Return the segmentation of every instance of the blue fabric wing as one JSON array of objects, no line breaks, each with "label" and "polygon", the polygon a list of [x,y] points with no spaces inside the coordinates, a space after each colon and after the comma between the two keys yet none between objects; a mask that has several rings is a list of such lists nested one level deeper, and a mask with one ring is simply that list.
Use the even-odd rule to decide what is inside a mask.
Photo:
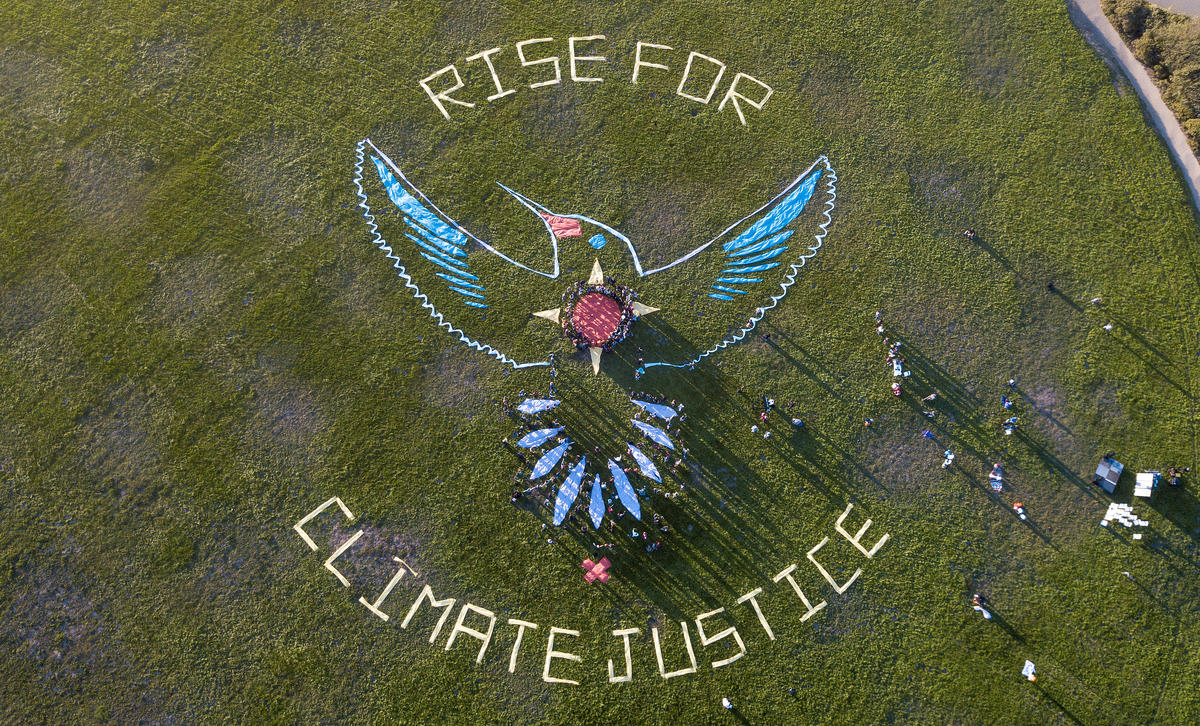
[{"label": "blue fabric wing", "polygon": [[610,472],[613,476],[615,489],[622,504],[636,519],[640,520],[640,502],[624,471],[615,463],[615,462],[610,459],[608,465]]},{"label": "blue fabric wing", "polygon": [[670,449],[674,450],[674,445],[665,431],[652,425],[633,419],[632,424],[653,441]]},{"label": "blue fabric wing", "polygon": [[738,234],[718,248],[725,258],[708,294],[710,298],[727,301],[748,293],[765,283],[774,282],[777,275],[763,275],[787,264],[789,250],[795,248],[798,242],[791,239],[796,230],[789,227],[802,213],[814,195],[824,170],[818,167],[798,179]]},{"label": "blue fabric wing", "polygon": [[606,509],[603,497],[603,488],[599,476],[595,475],[590,498],[589,513],[590,518],[595,528],[599,529]]},{"label": "blue fabric wing", "polygon": [[[354,182],[362,214],[371,234],[371,243],[386,255],[413,296],[441,326],[469,347],[516,368],[548,365],[548,361],[510,358],[508,346],[516,345],[525,332],[525,320],[489,318],[490,306],[498,299],[510,299],[517,293],[529,299],[545,299],[548,305],[560,295],[557,243],[551,235],[553,269],[543,272],[510,257],[462,227],[430,201],[370,139],[363,139],[357,144]],[[504,351],[473,336],[478,334],[504,341]],[[534,274],[524,275],[512,267]],[[390,209],[398,214],[383,214]],[[457,316],[453,322],[447,314]],[[457,327],[466,323],[467,330]]]},{"label": "blue fabric wing", "polygon": [[473,307],[486,308],[486,288],[478,284],[479,278],[471,272],[466,253],[467,237],[459,230],[447,224],[401,185],[399,180],[378,156],[371,155],[370,158],[385,189],[389,198],[401,214],[408,230],[402,233],[414,246],[416,253],[444,271],[435,274],[446,282],[446,287],[464,297],[463,304]]},{"label": "blue fabric wing", "polygon": [[586,465],[586,455],[570,470],[556,497],[553,524],[558,527],[565,519],[570,508],[574,503],[578,496],[582,479]]},{"label": "blue fabric wing", "polygon": [[693,261],[684,274],[705,282],[704,294],[712,301],[713,313],[728,309],[730,318],[710,330],[724,337],[710,347],[682,362],[653,361],[645,363],[646,368],[657,366],[686,367],[743,338],[763,317],[767,310],[775,307],[795,282],[800,270],[820,249],[828,232],[835,204],[837,175],[826,157],[822,156],[789,184],[774,199],[729,227],[707,243],[669,264],[647,271],[645,275],[668,274],[677,266]]}]

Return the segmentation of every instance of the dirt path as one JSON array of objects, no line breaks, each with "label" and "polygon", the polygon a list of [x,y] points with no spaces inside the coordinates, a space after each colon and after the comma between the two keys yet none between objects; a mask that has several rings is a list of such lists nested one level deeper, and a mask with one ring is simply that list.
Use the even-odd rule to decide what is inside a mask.
[{"label": "dirt path", "polygon": [[1163,0],[1154,4],[1170,11],[1195,17],[1200,17],[1200,0]]},{"label": "dirt path", "polygon": [[[1099,0],[1066,0],[1072,19],[1092,45],[1101,53],[1116,62],[1134,87],[1143,103],[1143,107],[1159,134],[1165,141],[1176,165],[1180,170],[1189,189],[1195,211],[1200,215],[1200,162],[1191,151],[1180,123],[1163,101],[1160,93],[1145,69],[1126,46],[1115,29],[1102,12]],[[1195,5],[1200,11],[1200,0],[1175,0],[1174,5],[1178,7]]]}]

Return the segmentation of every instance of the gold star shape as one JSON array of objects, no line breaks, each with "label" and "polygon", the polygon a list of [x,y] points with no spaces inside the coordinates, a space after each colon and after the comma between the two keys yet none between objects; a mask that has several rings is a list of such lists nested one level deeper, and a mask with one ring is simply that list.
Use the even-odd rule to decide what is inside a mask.
[{"label": "gold star shape", "polygon": [[[532,313],[534,316],[548,320],[556,324],[561,324],[562,308],[553,308]],[[603,285],[605,276],[599,262],[596,258],[588,281],[588,285]],[[594,375],[598,375],[603,350],[602,346],[591,346],[589,349]],[[635,319],[659,311],[659,308],[648,306],[636,301],[632,303]]]}]

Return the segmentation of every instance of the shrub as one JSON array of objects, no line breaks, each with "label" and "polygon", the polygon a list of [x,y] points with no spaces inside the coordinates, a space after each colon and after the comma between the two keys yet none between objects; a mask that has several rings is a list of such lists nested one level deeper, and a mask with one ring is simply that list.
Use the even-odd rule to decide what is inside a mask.
[{"label": "shrub", "polygon": [[1145,30],[1147,21],[1151,14],[1151,8],[1145,0],[1103,0],[1102,9],[1111,20],[1118,31],[1128,41],[1135,40],[1141,37]]},{"label": "shrub", "polygon": [[1164,100],[1179,119],[1194,151],[1200,144],[1200,20],[1172,13],[1148,4],[1145,0],[1103,0],[1102,8],[1135,55],[1150,71],[1163,93]]}]

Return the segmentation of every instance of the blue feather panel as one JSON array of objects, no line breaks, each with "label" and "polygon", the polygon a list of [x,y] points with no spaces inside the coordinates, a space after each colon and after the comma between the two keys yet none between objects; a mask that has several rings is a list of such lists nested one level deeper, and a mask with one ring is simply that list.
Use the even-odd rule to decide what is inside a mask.
[{"label": "blue feather panel", "polygon": [[795,229],[785,229],[802,213],[815,191],[822,173],[819,169],[806,177],[771,206],[769,210],[733,239],[722,246],[726,257],[726,266],[720,272],[708,296],[717,300],[730,301],[751,291],[727,285],[752,285],[764,282],[763,277],[746,277],[750,273],[759,273],[782,266],[780,262],[770,262],[790,249],[785,243],[794,233]]},{"label": "blue feather panel", "polygon": [[764,264],[741,267],[728,267],[722,270],[722,273],[748,273],[759,272],[772,269],[781,265],[777,262]]},{"label": "blue feather panel", "polygon": [[381,181],[387,192],[388,196],[402,216],[403,221],[414,233],[404,232],[404,236],[415,244],[420,256],[451,274],[435,273],[448,283],[447,287],[465,298],[460,301],[465,305],[476,308],[486,308],[483,286],[464,281],[468,279],[478,281],[478,277],[468,272],[469,265],[465,248],[469,238],[459,230],[447,223],[409,192],[403,186],[381,159],[371,156]]},{"label": "blue feather panel", "polygon": [[771,247],[776,244],[784,242],[793,234],[793,230],[786,230],[747,247],[735,251],[726,256],[732,258],[755,253]]}]

